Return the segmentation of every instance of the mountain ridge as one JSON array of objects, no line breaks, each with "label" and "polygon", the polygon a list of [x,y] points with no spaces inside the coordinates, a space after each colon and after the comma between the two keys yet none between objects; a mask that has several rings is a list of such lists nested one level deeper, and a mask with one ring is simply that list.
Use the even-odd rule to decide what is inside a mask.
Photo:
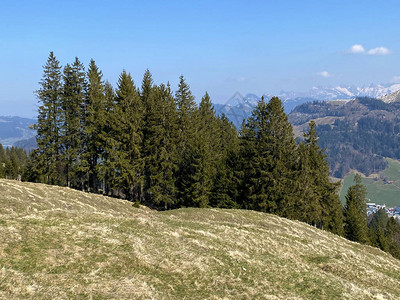
[{"label": "mountain ridge", "polygon": [[[400,84],[394,83],[396,84],[375,84],[365,85],[360,87],[352,86],[320,87],[316,86],[307,91],[303,92],[282,91],[277,94],[264,93],[262,96],[268,101],[271,97],[276,96],[281,99],[286,113],[290,113],[295,107],[304,103],[315,101],[324,101],[339,100],[348,101],[360,97],[383,98],[391,94],[400,90]],[[215,109],[218,114],[225,114],[233,123],[239,129],[243,120],[248,118],[261,97],[251,93],[244,96],[239,93],[235,93],[225,104],[214,104]]]}]

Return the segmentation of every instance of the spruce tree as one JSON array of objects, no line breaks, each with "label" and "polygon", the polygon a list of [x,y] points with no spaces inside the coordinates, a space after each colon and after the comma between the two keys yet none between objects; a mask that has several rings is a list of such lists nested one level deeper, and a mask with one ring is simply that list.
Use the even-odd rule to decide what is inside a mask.
[{"label": "spruce tree", "polygon": [[368,234],[366,208],[366,189],[364,185],[362,185],[361,176],[357,174],[354,179],[355,184],[349,187],[346,196],[346,204],[344,209],[345,233],[345,237],[350,240],[362,243],[369,243]]},{"label": "spruce tree", "polygon": [[298,182],[300,195],[298,200],[301,208],[299,211],[303,214],[299,219],[330,231],[340,235],[343,235],[343,227],[342,206],[337,192],[338,184],[330,182],[329,177],[329,165],[325,160],[326,156],[318,143],[318,137],[315,128],[315,122],[310,120],[309,127],[309,131],[304,134],[305,142],[299,145],[299,171]]},{"label": "spruce tree", "polygon": [[112,113],[112,128],[110,140],[110,154],[111,169],[113,173],[113,187],[122,192],[124,197],[132,201],[140,201],[143,193],[142,189],[143,183],[143,161],[141,157],[142,133],[143,108],[139,93],[134,84],[130,74],[123,71],[119,78],[116,94],[115,103]]},{"label": "spruce tree", "polygon": [[243,158],[243,173],[242,188],[244,192],[242,196],[249,203],[244,203],[244,207],[271,213],[275,213],[285,217],[294,218],[295,204],[296,199],[294,182],[295,178],[295,171],[297,152],[297,148],[293,133],[292,127],[283,109],[281,99],[274,97],[266,104],[263,99],[259,102],[256,108],[242,129],[241,136],[241,155]]},{"label": "spruce tree", "polygon": [[196,139],[195,139],[186,153],[189,162],[187,176],[187,186],[192,185],[192,190],[191,199],[193,203],[193,206],[205,207],[209,205],[209,200],[213,182],[213,180],[216,174],[216,166],[221,157],[220,145],[221,141],[219,135],[218,121],[208,93],[206,92],[200,103],[196,116],[193,120],[196,126]]},{"label": "spruce tree", "polygon": [[51,51],[44,68],[42,80],[39,82],[40,88],[36,93],[39,100],[38,118],[38,122],[35,128],[37,129],[37,140],[38,148],[37,153],[36,168],[41,181],[52,184],[62,184],[62,166],[60,152],[60,133],[62,125],[62,107],[61,103],[62,89],[62,82],[61,67],[59,62]]},{"label": "spruce tree", "polygon": [[396,258],[400,258],[400,250],[398,246],[395,241],[395,236],[400,233],[400,228],[399,224],[393,217],[389,218],[385,210],[386,209],[379,209],[373,216],[371,221],[368,226],[370,239],[372,245],[381,249],[382,250],[391,254]]},{"label": "spruce tree", "polygon": [[210,197],[210,205],[215,207],[228,208],[237,208],[238,206],[236,201],[238,197],[238,186],[236,172],[238,158],[239,142],[238,133],[233,125],[224,114],[218,120],[217,132],[219,133],[219,148],[218,153],[220,156],[215,166],[216,168],[216,173],[213,179],[212,191]]},{"label": "spruce tree", "polygon": [[104,107],[105,111],[103,111],[104,114],[99,129],[99,134],[98,138],[101,145],[102,150],[99,158],[98,170],[98,174],[99,178],[102,182],[103,194],[108,195],[111,193],[111,189],[114,178],[115,173],[112,168],[116,165],[112,162],[110,154],[113,152],[112,134],[113,126],[113,114],[115,103],[115,99],[116,95],[112,86],[107,80],[104,85],[104,93],[105,99]]},{"label": "spruce tree", "polygon": [[82,181],[82,185],[87,185],[89,190],[96,193],[98,192],[100,182],[99,177],[99,163],[101,156],[104,151],[104,145],[101,136],[104,125],[106,109],[105,108],[105,95],[104,84],[102,80],[102,73],[97,66],[94,60],[92,58],[87,74],[87,80],[88,78],[86,97],[84,108],[83,129],[84,142],[80,170],[83,179]]},{"label": "spruce tree", "polygon": [[150,72],[147,70],[142,81],[141,96],[145,111],[144,115],[142,156],[144,160],[144,173],[145,203],[150,206],[160,209],[167,209],[176,206],[176,194],[174,173],[176,166],[176,160],[177,156],[175,143],[177,132],[177,115],[174,100],[169,87],[164,85],[154,86]]},{"label": "spruce tree", "polygon": [[207,205],[204,197],[198,198],[202,195],[199,194],[199,175],[198,171],[201,163],[201,154],[198,145],[196,125],[197,113],[197,107],[190,89],[183,76],[181,76],[178,88],[175,94],[175,99],[178,117],[177,136],[177,150],[180,155],[176,172],[177,195],[181,206],[203,206]]},{"label": "spruce tree", "polygon": [[298,179],[296,182],[298,193],[298,197],[297,201],[298,205],[298,209],[295,217],[299,220],[316,226],[317,224],[320,225],[322,217],[322,208],[320,203],[320,199],[321,195],[318,193],[320,190],[315,184],[315,174],[314,169],[311,162],[310,153],[310,148],[303,142],[299,144],[299,170]]},{"label": "spruce tree", "polygon": [[83,114],[83,108],[85,100],[86,81],[84,67],[77,57],[72,65],[67,64],[64,69],[63,76],[64,82],[61,100],[62,110],[62,123],[61,134],[62,156],[63,163],[65,167],[65,181],[67,186],[72,186],[77,187],[78,181],[79,181],[76,175],[79,159],[79,155],[81,154],[81,147],[83,140],[83,130],[82,126]]},{"label": "spruce tree", "polygon": [[192,142],[195,138],[196,126],[195,120],[197,108],[194,98],[190,90],[190,86],[186,82],[183,76],[181,74],[178,89],[175,93],[175,100],[177,109],[178,117],[178,123],[179,139],[178,141],[181,152],[185,151],[187,145]]},{"label": "spruce tree", "polygon": [[4,148],[3,147],[1,143],[0,145],[0,178],[5,178],[6,164],[7,160]]}]

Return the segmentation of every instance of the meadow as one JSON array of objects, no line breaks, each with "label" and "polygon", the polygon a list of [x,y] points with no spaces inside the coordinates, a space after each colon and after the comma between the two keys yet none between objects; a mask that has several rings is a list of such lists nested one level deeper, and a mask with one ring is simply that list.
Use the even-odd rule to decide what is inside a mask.
[{"label": "meadow", "polygon": [[[373,202],[377,204],[386,204],[387,207],[393,207],[400,206],[400,162],[392,159],[387,159],[388,163],[388,167],[380,174],[375,174],[370,177],[362,177],[362,182],[367,189],[367,197],[369,202]],[[345,197],[348,187],[354,184],[354,177],[355,173],[353,172],[344,178],[343,184],[340,193],[340,197],[343,204],[345,204]]]},{"label": "meadow", "polygon": [[255,211],[187,208],[162,212],[154,211],[142,206],[136,209],[130,202],[77,191],[68,188],[0,179],[0,298],[5,299],[243,299],[396,299],[400,293],[400,262],[381,250],[352,242],[330,233],[302,223]]}]

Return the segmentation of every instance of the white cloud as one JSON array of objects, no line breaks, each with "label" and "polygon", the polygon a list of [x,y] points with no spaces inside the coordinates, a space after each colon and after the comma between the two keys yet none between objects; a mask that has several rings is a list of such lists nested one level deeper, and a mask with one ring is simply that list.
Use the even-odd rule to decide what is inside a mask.
[{"label": "white cloud", "polygon": [[364,53],[365,51],[364,47],[362,45],[356,44],[352,46],[351,46],[349,50],[349,53],[357,54],[358,53]]},{"label": "white cloud", "polygon": [[376,48],[371,49],[366,53],[369,55],[387,55],[391,53],[391,52],[388,48],[384,47],[378,47]]},{"label": "white cloud", "polygon": [[391,54],[391,52],[388,48],[384,47],[378,47],[368,50],[366,50],[363,46],[359,44],[354,44],[356,45],[352,45],[348,51],[348,53],[354,54],[358,54],[377,55],[386,55]]},{"label": "white cloud", "polygon": [[327,78],[333,76],[327,71],[323,71],[316,73],[320,76]]}]

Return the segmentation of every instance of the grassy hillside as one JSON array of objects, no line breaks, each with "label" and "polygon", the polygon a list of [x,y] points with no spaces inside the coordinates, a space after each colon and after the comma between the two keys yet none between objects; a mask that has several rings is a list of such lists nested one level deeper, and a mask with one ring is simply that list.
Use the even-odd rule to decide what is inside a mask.
[{"label": "grassy hillside", "polygon": [[[374,202],[378,204],[385,204],[389,207],[393,207],[400,206],[400,164],[398,161],[391,159],[387,159],[388,163],[388,168],[381,172],[381,175],[375,178],[362,178],[362,183],[366,186],[368,194],[367,195],[371,202]],[[354,173],[351,173],[344,178],[344,182],[340,193],[341,201],[345,204],[345,196],[349,186],[354,185]]]},{"label": "grassy hillside", "polygon": [[183,299],[398,299],[400,292],[400,262],[378,249],[360,245],[304,224],[257,212],[236,210],[202,209],[185,209],[163,212],[150,211],[146,208],[135,208],[128,202],[80,192],[64,188],[5,180],[0,180],[0,299],[28,298],[43,299]]}]

